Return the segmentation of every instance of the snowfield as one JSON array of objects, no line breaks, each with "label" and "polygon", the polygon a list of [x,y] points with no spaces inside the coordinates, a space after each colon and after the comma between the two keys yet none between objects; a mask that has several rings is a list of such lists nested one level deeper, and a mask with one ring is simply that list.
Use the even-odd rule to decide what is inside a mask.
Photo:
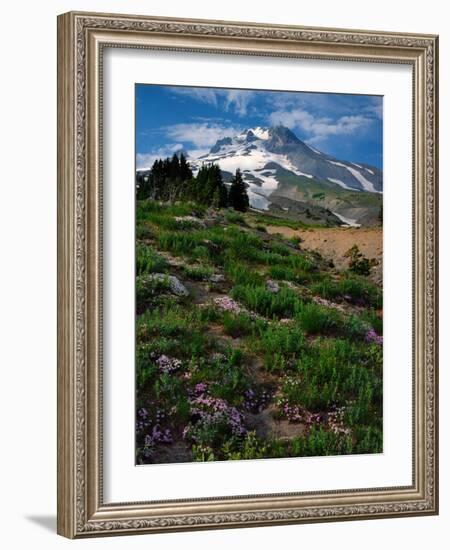
[{"label": "snowfield", "polygon": [[361,184],[365,190],[371,192],[376,193],[380,193],[380,191],[377,191],[372,183],[363,176],[361,172],[351,167],[341,163],[334,161],[328,161],[335,165],[343,167],[347,169]]},{"label": "snowfield", "polygon": [[338,179],[328,177],[327,180],[333,183],[335,183],[339,185],[345,189],[355,191],[357,190],[345,184],[345,183]]},{"label": "snowfield", "polygon": [[333,214],[339,218],[345,224],[342,226],[355,227],[361,227],[361,224],[355,223],[358,221],[355,219],[348,218],[346,217],[341,215],[336,212],[333,212]]}]

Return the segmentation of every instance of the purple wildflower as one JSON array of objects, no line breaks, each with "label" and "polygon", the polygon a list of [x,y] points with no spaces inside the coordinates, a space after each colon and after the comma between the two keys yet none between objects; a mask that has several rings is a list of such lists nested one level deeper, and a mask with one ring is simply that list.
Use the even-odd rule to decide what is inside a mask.
[{"label": "purple wildflower", "polygon": [[138,410],[138,416],[143,419],[146,419],[148,416],[148,411],[143,407]]},{"label": "purple wildflower", "polygon": [[256,414],[261,412],[267,407],[270,400],[272,396],[270,392],[266,389],[257,392],[250,388],[244,391],[244,397],[243,408],[248,411]]},{"label": "purple wildflower", "polygon": [[365,341],[368,343],[374,343],[379,345],[383,345],[383,337],[377,334],[373,328],[372,328],[366,333],[365,337]]},{"label": "purple wildflower", "polygon": [[[243,424],[243,416],[235,407],[231,406],[223,399],[210,396],[205,393],[190,398],[190,412],[195,421],[188,424],[183,431],[183,438],[190,439],[197,443],[201,442],[202,432],[206,429],[217,428],[221,426],[225,427],[234,436],[242,436],[247,432]],[[201,389],[207,385],[200,383]]]},{"label": "purple wildflower", "polygon": [[207,389],[207,384],[203,382],[199,382],[201,383],[197,383],[195,387],[195,392],[199,394],[205,393]]},{"label": "purple wildflower", "polygon": [[155,361],[161,373],[169,374],[177,370],[181,367],[181,361],[178,359],[169,357],[163,354],[158,357]]}]

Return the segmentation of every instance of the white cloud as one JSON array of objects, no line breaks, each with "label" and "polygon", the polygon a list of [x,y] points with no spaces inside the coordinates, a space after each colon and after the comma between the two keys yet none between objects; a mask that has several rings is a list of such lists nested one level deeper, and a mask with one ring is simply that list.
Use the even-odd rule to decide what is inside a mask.
[{"label": "white cloud", "polygon": [[366,127],[374,120],[367,116],[361,115],[348,115],[333,119],[329,117],[316,117],[309,112],[300,108],[295,109],[274,111],[270,114],[269,119],[272,124],[281,124],[292,129],[300,129],[308,135],[308,143],[317,143],[323,141],[331,136],[344,135],[348,135]]},{"label": "white cloud", "polygon": [[250,91],[242,90],[227,90],[225,94],[225,108],[227,111],[232,110],[240,116],[246,116],[248,111],[249,104],[254,97],[254,93]]},{"label": "white cloud", "polygon": [[173,87],[172,92],[178,95],[185,96],[197,101],[211,105],[217,108],[222,105],[225,110],[236,114],[239,116],[247,116],[249,105],[255,94],[251,91],[247,90],[221,89],[186,87]]},{"label": "white cloud", "polygon": [[217,91],[209,88],[185,87],[174,87],[170,90],[178,95],[183,95],[201,102],[213,105],[213,106],[217,107],[218,101]]},{"label": "white cloud", "polygon": [[194,147],[199,148],[210,147],[215,144],[218,139],[229,136],[237,135],[242,129],[228,126],[224,126],[213,123],[181,123],[166,127],[166,132],[167,136],[174,140],[191,143]]},{"label": "white cloud", "polygon": [[383,116],[383,101],[381,97],[376,97],[378,98],[373,98],[371,104],[367,106],[364,110],[366,112],[370,115],[372,115],[377,118],[381,120],[382,120]]},{"label": "white cloud", "polygon": [[178,151],[183,148],[183,144],[179,143],[172,143],[164,146],[158,149],[151,151],[147,153],[138,153],[136,156],[136,169],[139,170],[151,168],[155,160],[172,156],[174,152]]}]

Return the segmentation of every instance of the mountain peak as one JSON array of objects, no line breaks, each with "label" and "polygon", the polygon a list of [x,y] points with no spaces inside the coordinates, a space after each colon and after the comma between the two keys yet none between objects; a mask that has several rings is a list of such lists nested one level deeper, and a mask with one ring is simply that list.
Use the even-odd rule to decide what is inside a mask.
[{"label": "mountain peak", "polygon": [[236,138],[240,141],[246,141],[265,140],[269,139],[269,128],[257,126],[258,127],[250,127],[243,130]]},{"label": "mountain peak", "polygon": [[280,124],[270,128],[268,132],[272,142],[277,142],[280,144],[303,143],[290,129]]},{"label": "mountain peak", "polygon": [[268,127],[264,127],[258,126],[245,129],[237,136],[240,140],[253,141],[257,139],[266,141],[272,138],[275,138],[286,143],[297,143],[301,141],[297,137],[290,129],[280,124],[279,125]]}]

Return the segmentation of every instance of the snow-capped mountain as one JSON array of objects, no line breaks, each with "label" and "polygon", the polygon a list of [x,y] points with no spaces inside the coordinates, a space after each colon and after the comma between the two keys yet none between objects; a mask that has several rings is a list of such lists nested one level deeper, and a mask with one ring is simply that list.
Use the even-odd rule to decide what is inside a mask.
[{"label": "snow-capped mountain", "polygon": [[383,185],[382,172],[377,168],[361,163],[354,163],[332,157],[308,145],[301,140],[290,130],[282,125],[268,128],[260,127],[246,129],[239,134],[219,139],[208,153],[197,158],[189,157],[189,161],[195,172],[204,163],[218,163],[227,181],[239,167],[248,186],[248,193],[252,207],[266,210],[280,202],[280,198],[296,201],[307,202],[329,208],[342,219],[349,223],[354,223],[360,219],[366,217],[371,207],[370,218],[375,220],[375,213],[381,203]]},{"label": "snow-capped mountain", "polygon": [[292,131],[282,126],[267,128],[258,127],[245,130],[236,136],[219,139],[208,153],[196,159],[190,159],[191,164],[196,168],[202,163],[217,162],[224,172],[233,172],[239,167],[243,173],[252,191],[267,196],[277,189],[280,183],[276,170],[280,168],[295,175],[317,180],[330,182],[345,189],[378,193],[382,193],[382,173],[377,168],[363,164],[358,164],[340,160],[325,154],[301,141]]}]

